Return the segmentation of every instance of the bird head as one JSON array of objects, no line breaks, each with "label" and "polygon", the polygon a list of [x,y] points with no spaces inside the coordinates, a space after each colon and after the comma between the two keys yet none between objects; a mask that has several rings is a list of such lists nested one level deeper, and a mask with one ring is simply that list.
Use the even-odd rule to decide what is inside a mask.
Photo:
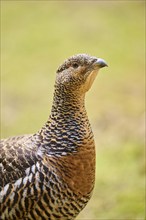
[{"label": "bird head", "polygon": [[83,94],[89,90],[100,68],[107,66],[106,62],[103,59],[92,56],[90,56],[86,54],[77,54],[79,55],[75,55],[64,61],[64,63],[58,68],[57,72],[56,83],[55,85],[67,93],[72,93],[76,94],[78,93]]}]

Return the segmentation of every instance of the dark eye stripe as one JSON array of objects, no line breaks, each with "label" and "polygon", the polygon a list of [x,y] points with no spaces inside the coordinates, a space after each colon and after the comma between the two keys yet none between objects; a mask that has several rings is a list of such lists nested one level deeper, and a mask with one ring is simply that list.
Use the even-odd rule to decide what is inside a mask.
[{"label": "dark eye stripe", "polygon": [[75,59],[70,59],[66,61],[65,60],[64,64],[63,64],[58,68],[57,73],[64,71],[64,70],[69,68],[70,66],[76,69],[76,68],[80,67],[78,66],[82,64],[79,64],[77,60]]}]

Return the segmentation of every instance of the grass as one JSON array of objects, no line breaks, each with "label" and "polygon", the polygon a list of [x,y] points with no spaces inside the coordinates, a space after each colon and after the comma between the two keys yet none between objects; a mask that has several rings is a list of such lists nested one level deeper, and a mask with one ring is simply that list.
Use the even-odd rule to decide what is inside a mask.
[{"label": "grass", "polygon": [[97,80],[94,83],[92,90],[87,94],[86,101],[86,105],[88,113],[92,126],[94,132],[97,150],[96,184],[92,199],[87,206],[76,219],[81,220],[103,220],[145,220],[145,207],[144,196],[145,192],[144,183],[145,170],[144,161],[144,66],[145,62],[144,57],[145,52],[144,33],[144,1],[40,1],[1,1],[1,136],[6,137],[19,134],[36,132],[44,123],[47,119],[51,108],[56,67],[66,58],[71,55],[78,53],[88,53],[105,59],[109,63],[109,68],[101,70]]}]

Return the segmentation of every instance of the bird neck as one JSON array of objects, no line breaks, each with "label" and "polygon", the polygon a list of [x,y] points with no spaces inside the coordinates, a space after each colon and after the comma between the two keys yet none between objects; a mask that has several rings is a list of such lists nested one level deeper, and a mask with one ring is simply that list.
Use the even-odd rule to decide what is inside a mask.
[{"label": "bird neck", "polygon": [[86,112],[84,102],[84,95],[80,96],[76,94],[76,96],[71,93],[63,94],[56,90],[55,91],[53,103],[51,114],[48,120],[44,126],[39,133],[38,137],[40,141],[38,142],[41,149],[39,152],[45,152],[49,156],[47,160],[49,164],[53,167],[55,162],[58,172],[59,176],[61,172],[61,177],[65,183],[67,183],[69,188],[74,192],[82,196],[90,196],[91,192],[93,188],[95,176],[95,147],[93,135],[89,121]]},{"label": "bird neck", "polygon": [[66,116],[70,117],[70,119],[76,119],[79,117],[87,117],[86,111],[85,108],[85,94],[79,94],[79,92],[73,93],[75,92],[70,91],[66,92],[67,91],[61,91],[57,89],[55,89],[54,97],[53,102],[51,113],[52,118],[53,117],[57,115],[60,117],[64,118],[64,120],[66,120]]},{"label": "bird neck", "polygon": [[63,96],[63,94],[58,94],[58,91],[55,91],[53,104],[50,117],[39,133],[41,137],[44,137],[43,142],[44,142],[43,147],[52,155],[57,155],[59,156],[65,154],[63,153],[77,152],[77,149],[81,148],[80,147],[80,146],[84,146],[84,142],[88,143],[89,142],[93,139],[93,135],[88,118],[86,112],[84,102],[84,96],[74,96],[70,94],[72,93]]}]

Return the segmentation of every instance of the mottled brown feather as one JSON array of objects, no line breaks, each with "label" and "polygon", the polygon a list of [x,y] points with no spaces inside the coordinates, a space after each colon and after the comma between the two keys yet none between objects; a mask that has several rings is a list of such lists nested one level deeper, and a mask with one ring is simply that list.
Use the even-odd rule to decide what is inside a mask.
[{"label": "mottled brown feather", "polygon": [[85,206],[90,198],[93,190],[95,179],[95,147],[93,135],[84,105],[85,94],[91,86],[100,68],[106,65],[105,61],[85,54],[79,54],[68,59],[58,68],[55,85],[55,89],[53,103],[50,117],[43,127],[36,133],[32,135],[27,135],[12,137],[7,139],[1,140],[0,147],[0,220],[54,220],[58,219],[63,220],[73,220]]}]

